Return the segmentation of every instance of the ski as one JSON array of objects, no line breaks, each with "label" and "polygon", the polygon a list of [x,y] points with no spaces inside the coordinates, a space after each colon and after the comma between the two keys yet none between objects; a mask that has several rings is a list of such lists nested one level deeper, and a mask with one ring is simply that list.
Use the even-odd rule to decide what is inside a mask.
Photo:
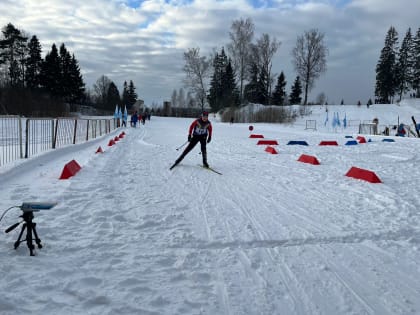
[{"label": "ski", "polygon": [[418,136],[420,139],[420,130],[419,130],[415,119],[413,115],[412,117],[411,117],[414,124],[415,129],[417,134],[417,138]]},{"label": "ski", "polygon": [[[206,167],[202,165],[197,165],[203,168],[213,172],[220,175],[224,175],[222,173],[210,167]],[[171,170],[180,163],[176,163],[172,165],[172,166],[168,169]]]},{"label": "ski", "polygon": [[220,175],[224,175],[222,173],[210,167],[206,167],[202,165],[198,165],[201,167],[208,170]]}]

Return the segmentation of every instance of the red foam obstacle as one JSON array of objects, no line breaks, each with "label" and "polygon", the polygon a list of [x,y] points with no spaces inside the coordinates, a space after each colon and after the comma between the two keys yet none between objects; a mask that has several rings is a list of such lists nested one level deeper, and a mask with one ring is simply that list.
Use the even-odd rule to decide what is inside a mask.
[{"label": "red foam obstacle", "polygon": [[111,139],[108,144],[108,146],[113,146],[115,143],[114,139]]},{"label": "red foam obstacle", "polygon": [[278,142],[275,140],[259,140],[257,144],[258,145],[278,145]]},{"label": "red foam obstacle", "polygon": [[252,131],[254,128],[251,124],[249,127],[249,131]]},{"label": "red foam obstacle", "polygon": [[267,152],[273,154],[277,154],[279,153],[275,150],[276,149],[270,146],[267,146],[265,150]]},{"label": "red foam obstacle", "polygon": [[381,181],[375,173],[371,171],[355,167],[351,167],[351,169],[344,175],[350,177],[367,181],[371,183],[382,183]]},{"label": "red foam obstacle", "polygon": [[103,153],[103,151],[101,147],[100,145],[95,153]]},{"label": "red foam obstacle", "polygon": [[121,139],[117,136],[115,136],[114,141],[116,142],[120,140]]},{"label": "red foam obstacle", "polygon": [[359,143],[367,143],[366,138],[362,136],[357,136],[357,138],[355,139],[357,139]]},{"label": "red foam obstacle", "polygon": [[118,136],[120,139],[124,138],[124,134],[122,133]]},{"label": "red foam obstacle", "polygon": [[264,136],[260,134],[252,134],[248,137],[251,138],[264,138]]},{"label": "red foam obstacle", "polygon": [[303,154],[299,157],[298,161],[315,165],[320,165],[320,163],[316,157],[314,156],[312,156]]},{"label": "red foam obstacle", "polygon": [[123,130],[121,133],[124,137],[125,133]]},{"label": "red foam obstacle", "polygon": [[61,175],[59,179],[67,179],[75,175],[81,168],[79,164],[74,160],[68,162],[64,167]]},{"label": "red foam obstacle", "polygon": [[318,144],[321,145],[325,145],[323,146],[331,145],[338,146],[338,145],[337,141],[322,141]]}]

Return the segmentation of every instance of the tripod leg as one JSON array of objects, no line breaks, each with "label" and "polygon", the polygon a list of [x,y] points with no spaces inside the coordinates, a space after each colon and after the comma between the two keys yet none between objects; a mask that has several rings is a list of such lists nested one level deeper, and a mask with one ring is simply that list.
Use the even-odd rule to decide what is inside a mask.
[{"label": "tripod leg", "polygon": [[25,222],[22,226],[22,228],[19,235],[17,240],[14,244],[14,249],[17,249],[19,246],[21,242],[21,238],[24,232],[27,227],[27,225]]},{"label": "tripod leg", "polygon": [[35,237],[35,241],[39,249],[43,248],[42,247],[41,240],[38,236],[36,229],[36,223],[33,223],[33,234]]},{"label": "tripod leg", "polygon": [[27,246],[30,252],[30,256],[34,256],[34,246],[32,241],[32,237],[33,223],[28,223],[27,230],[26,240]]}]

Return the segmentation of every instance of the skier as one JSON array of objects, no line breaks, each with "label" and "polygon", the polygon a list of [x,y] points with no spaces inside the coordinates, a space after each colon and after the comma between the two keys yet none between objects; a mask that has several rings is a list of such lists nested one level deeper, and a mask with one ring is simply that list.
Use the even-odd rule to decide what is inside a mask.
[{"label": "skier", "polygon": [[211,123],[208,119],[208,113],[209,112],[205,111],[201,113],[201,117],[193,121],[189,128],[188,139],[189,144],[188,145],[181,155],[175,162],[171,169],[181,162],[186,155],[195,147],[198,142],[200,142],[203,162],[203,167],[209,168],[207,161],[206,143],[210,143],[212,135],[212,127]]}]

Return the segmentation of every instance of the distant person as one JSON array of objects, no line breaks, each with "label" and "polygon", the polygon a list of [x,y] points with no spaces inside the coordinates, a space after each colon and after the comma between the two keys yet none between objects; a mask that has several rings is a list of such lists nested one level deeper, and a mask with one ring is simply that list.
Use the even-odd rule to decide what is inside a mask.
[{"label": "distant person", "polygon": [[378,118],[374,118],[372,121],[373,125],[373,131],[374,135],[377,135],[378,133],[378,126],[379,122]]},{"label": "distant person", "polygon": [[396,136],[405,137],[406,133],[404,126],[405,125],[401,123],[398,127]]},{"label": "distant person", "polygon": [[138,119],[137,111],[135,111],[133,115],[131,117],[131,123],[130,121],[131,127],[134,127],[135,129]]},{"label": "distant person", "polygon": [[196,146],[199,141],[200,143],[203,163],[203,167],[209,168],[207,161],[207,157],[206,144],[211,142],[212,134],[212,125],[208,118],[208,113],[209,112],[205,111],[201,113],[201,117],[193,121],[189,128],[188,137],[188,141],[189,143],[181,155],[175,162],[172,166],[171,169],[181,162],[186,155]]},{"label": "distant person", "polygon": [[234,122],[234,117],[231,117],[230,120],[230,124],[233,124]]}]

